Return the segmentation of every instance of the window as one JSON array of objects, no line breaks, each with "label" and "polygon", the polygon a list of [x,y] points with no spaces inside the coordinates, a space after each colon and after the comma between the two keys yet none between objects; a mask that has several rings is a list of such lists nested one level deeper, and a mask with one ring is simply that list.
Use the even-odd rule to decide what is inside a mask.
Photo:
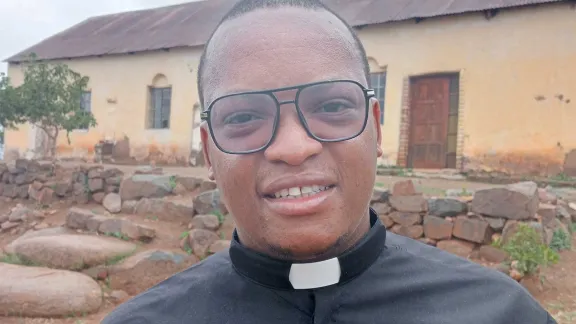
[{"label": "window", "polygon": [[371,88],[375,90],[375,98],[379,101],[380,107],[380,114],[381,112],[380,122],[383,126],[384,122],[385,102],[386,75],[386,72],[381,72],[377,73],[370,73],[371,81],[370,79],[371,84]]},{"label": "window", "polygon": [[[83,91],[81,96],[80,107],[83,112],[91,113],[91,91]],[[82,130],[86,130],[89,128],[87,124],[86,126],[81,126],[77,129]]]},{"label": "window", "polygon": [[166,129],[170,128],[170,121],[171,99],[171,87],[163,88],[158,88],[150,87],[150,109],[148,119],[148,128],[155,129]]}]

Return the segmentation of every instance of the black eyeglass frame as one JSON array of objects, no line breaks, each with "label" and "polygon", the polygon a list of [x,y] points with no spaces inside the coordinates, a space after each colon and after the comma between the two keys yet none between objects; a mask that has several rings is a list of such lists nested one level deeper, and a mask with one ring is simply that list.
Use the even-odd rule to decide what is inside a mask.
[{"label": "black eyeglass frame", "polygon": [[[368,88],[356,81],[352,80],[341,79],[339,80],[332,80],[315,82],[293,86],[266,90],[242,92],[225,95],[216,99],[209,105],[207,110],[201,112],[200,116],[201,120],[207,122],[211,137],[219,150],[225,153],[239,155],[250,154],[266,150],[273,142],[276,136],[277,132],[280,115],[280,106],[287,104],[294,104],[299,119],[308,136],[320,142],[325,143],[341,142],[352,139],[360,135],[365,129],[368,121],[369,111],[369,103],[370,99],[375,97],[375,90]],[[365,115],[362,127],[357,133],[351,136],[332,140],[323,139],[316,136],[310,131],[302,112],[298,104],[300,94],[303,90],[312,86],[334,83],[340,83],[345,82],[355,84],[361,88],[365,97]],[[212,109],[217,102],[229,97],[250,94],[261,94],[269,96],[273,99],[276,104],[276,114],[271,136],[269,140],[266,144],[259,148],[247,151],[235,152],[226,150],[221,147],[215,137],[210,118]],[[280,102],[273,93],[298,89],[294,99]]]}]

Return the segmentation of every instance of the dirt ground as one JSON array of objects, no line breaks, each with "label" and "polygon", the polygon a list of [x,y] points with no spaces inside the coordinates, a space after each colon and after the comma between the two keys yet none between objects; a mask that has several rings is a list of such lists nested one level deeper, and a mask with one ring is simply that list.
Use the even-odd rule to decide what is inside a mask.
[{"label": "dirt ground", "polygon": [[[576,281],[573,274],[576,270],[576,239],[574,239],[572,251],[561,252],[561,262],[544,270],[544,290],[535,294],[535,296],[543,306],[551,312],[560,324],[576,324]],[[150,244],[146,244],[146,249],[157,248],[169,250],[179,250],[180,236],[187,228],[187,224],[176,224],[172,222],[163,221],[155,217],[144,218],[136,215],[119,215],[140,224],[155,228],[158,237]],[[0,323],[5,324],[97,324],[116,306],[107,301],[98,314],[84,316],[55,319],[0,318]],[[463,189],[474,190],[494,186],[489,184],[438,179],[412,179],[419,190],[429,195],[436,196],[441,196],[446,189]],[[64,224],[67,210],[71,206],[67,203],[60,202],[50,207],[48,212],[49,216],[44,220],[49,226],[58,226]],[[165,168],[164,173],[169,174],[193,176],[205,178],[208,174],[204,168]],[[376,185],[380,187],[387,188],[397,181],[407,179],[403,177],[377,176]],[[0,247],[4,246],[17,237],[4,234],[0,237]],[[5,203],[0,201],[0,214],[14,206],[17,202]],[[82,207],[99,212],[104,211],[101,205],[94,204]],[[131,166],[115,166],[127,173],[131,173],[135,168]]]}]

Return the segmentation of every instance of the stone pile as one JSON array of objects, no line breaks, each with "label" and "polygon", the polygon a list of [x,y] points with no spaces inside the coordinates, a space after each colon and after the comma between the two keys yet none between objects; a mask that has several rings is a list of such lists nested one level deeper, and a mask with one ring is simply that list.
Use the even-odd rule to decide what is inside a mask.
[{"label": "stone pile", "polygon": [[4,214],[0,214],[0,234],[3,233],[8,232],[13,235],[23,233],[28,230],[33,229],[42,229],[45,225],[42,221],[45,217],[44,213],[40,211],[30,209],[20,204],[19,204]]},{"label": "stone pile", "polygon": [[397,234],[409,237],[466,258],[479,259],[494,263],[499,263],[507,260],[508,256],[505,252],[495,247],[492,243],[497,241],[504,245],[515,233],[520,222],[527,223],[540,233],[544,242],[550,244],[555,231],[562,230],[569,236],[571,232],[571,223],[576,221],[576,204],[563,201],[547,190],[541,189],[533,182],[521,182],[501,188],[491,188],[477,191],[470,196],[459,195],[457,191],[451,191],[448,198],[426,198],[423,194],[417,193],[412,182],[409,180],[396,183],[390,192],[376,189],[372,201],[372,206],[388,229]]},{"label": "stone pile", "polygon": [[57,164],[39,162],[34,160],[19,159],[9,165],[0,163],[0,196],[12,199],[32,199],[44,206],[49,205],[56,200],[63,199],[71,199],[77,203],[84,204],[93,201],[101,203],[107,193],[117,193],[123,177],[123,172],[116,168],[105,169],[100,166],[82,166],[71,168],[64,168]]}]

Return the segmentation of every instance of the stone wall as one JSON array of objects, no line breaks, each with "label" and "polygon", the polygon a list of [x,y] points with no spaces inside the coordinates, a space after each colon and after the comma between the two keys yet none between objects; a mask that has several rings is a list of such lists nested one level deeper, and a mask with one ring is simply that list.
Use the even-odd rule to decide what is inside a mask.
[{"label": "stone wall", "polygon": [[391,191],[375,189],[371,205],[388,229],[397,234],[409,237],[466,258],[483,260],[492,263],[501,263],[508,259],[507,253],[496,247],[495,243],[505,244],[517,231],[519,223],[524,222],[536,229],[545,243],[550,244],[555,231],[560,230],[570,236],[572,222],[576,222],[576,204],[563,201],[547,190],[539,188],[532,182],[521,182],[502,188],[495,188],[480,190],[475,193],[455,190],[447,192],[448,198],[428,198],[416,191],[411,180],[396,182]]}]

